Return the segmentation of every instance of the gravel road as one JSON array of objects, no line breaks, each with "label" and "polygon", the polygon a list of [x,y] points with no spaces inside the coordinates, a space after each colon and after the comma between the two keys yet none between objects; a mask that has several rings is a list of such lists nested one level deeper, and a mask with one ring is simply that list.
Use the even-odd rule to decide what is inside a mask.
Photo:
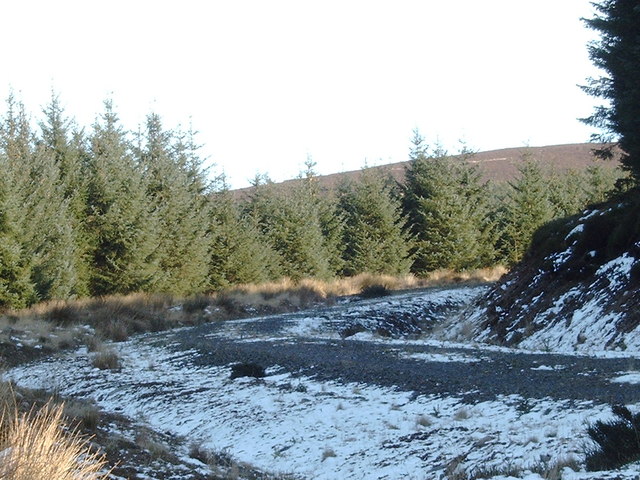
[{"label": "gravel road", "polygon": [[475,348],[436,346],[427,341],[431,332],[446,318],[454,315],[467,305],[470,297],[478,294],[482,288],[466,289],[428,290],[375,299],[361,300],[299,313],[211,324],[176,331],[157,340],[177,350],[192,350],[198,352],[188,360],[195,364],[225,365],[235,362],[253,362],[266,368],[278,366],[298,375],[314,376],[322,380],[338,380],[396,387],[417,394],[456,395],[471,403],[494,399],[500,395],[519,394],[525,398],[549,398],[581,401],[590,400],[600,403],[632,403],[640,401],[640,386],[627,383],[612,383],[610,379],[640,366],[633,358],[597,358],[582,356],[520,352],[479,347]]}]

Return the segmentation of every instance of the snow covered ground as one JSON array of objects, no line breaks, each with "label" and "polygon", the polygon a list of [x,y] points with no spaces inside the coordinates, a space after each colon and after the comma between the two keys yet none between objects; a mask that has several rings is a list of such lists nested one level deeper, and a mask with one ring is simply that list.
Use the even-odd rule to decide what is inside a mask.
[{"label": "snow covered ground", "polygon": [[[545,479],[555,467],[566,480],[613,478],[640,479],[640,465],[635,464],[618,471],[589,473],[580,471],[588,441],[585,430],[588,424],[611,415],[607,404],[548,399],[528,399],[515,394],[470,404],[458,397],[428,395],[371,385],[319,380],[271,365],[265,378],[230,378],[231,366],[201,365],[197,351],[179,351],[159,341],[158,333],[111,345],[122,359],[122,369],[114,371],[93,368],[90,353],[84,349],[7,371],[5,376],[26,387],[56,390],[62,395],[92,398],[104,410],[122,413],[153,428],[182,435],[208,449],[225,453],[269,472],[290,474],[307,479],[405,479],[524,478],[530,480]],[[283,328],[273,335],[274,342],[312,335],[323,337],[331,334],[320,319],[312,315],[283,323]],[[407,352],[400,355],[426,362],[484,362],[483,348],[475,348],[467,354],[418,354]],[[468,302],[479,289],[461,289],[437,292],[429,301],[448,301],[457,296]],[[387,339],[363,332],[358,337],[402,348],[403,343],[430,342],[430,338]],[[640,372],[620,372],[611,382],[639,382]],[[236,335],[241,326],[255,320],[229,322],[225,335]],[[402,299],[381,300],[392,308],[402,304]],[[553,363],[540,365],[539,369],[555,369]],[[640,405],[630,405],[636,411]]]}]

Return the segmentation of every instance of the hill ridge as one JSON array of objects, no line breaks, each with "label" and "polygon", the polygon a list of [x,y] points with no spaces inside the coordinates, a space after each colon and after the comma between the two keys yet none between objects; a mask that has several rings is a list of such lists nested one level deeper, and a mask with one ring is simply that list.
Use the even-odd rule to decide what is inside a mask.
[{"label": "hill ridge", "polygon": [[[599,164],[606,168],[616,168],[619,164],[618,160],[606,161],[599,160],[593,155],[593,150],[599,148],[603,144],[591,143],[575,143],[532,147],[528,146],[503,148],[472,153],[467,161],[479,165],[484,181],[505,182],[517,176],[517,165],[525,158],[530,158],[538,161],[544,166],[552,166],[559,171],[576,170],[581,170],[591,165]],[[359,169],[316,176],[320,187],[331,190],[337,187],[343,179],[357,180],[363,169]],[[396,181],[403,183],[405,170],[410,161],[404,161],[372,166],[365,169],[386,170]],[[286,187],[296,182],[300,178],[294,178],[275,183],[275,185]],[[232,190],[235,194],[240,196],[252,190],[253,186]],[[450,154],[452,158],[462,157],[462,154]]]}]

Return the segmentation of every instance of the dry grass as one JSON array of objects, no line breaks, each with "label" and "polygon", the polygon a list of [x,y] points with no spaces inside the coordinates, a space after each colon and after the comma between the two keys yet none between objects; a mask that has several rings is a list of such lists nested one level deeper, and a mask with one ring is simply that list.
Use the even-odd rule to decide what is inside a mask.
[{"label": "dry grass", "polygon": [[8,480],[99,480],[109,478],[104,457],[91,450],[88,440],[84,439],[75,431],[65,432],[63,421],[63,405],[54,407],[47,403],[42,409],[20,414],[15,409],[5,408],[0,422],[2,434],[0,438],[0,478]]},{"label": "dry grass", "polygon": [[456,272],[449,270],[439,270],[422,277],[418,277],[414,275],[395,276],[365,273],[354,276],[325,281],[316,279],[303,279],[297,282],[285,278],[277,282],[254,285],[243,285],[233,288],[224,294],[232,296],[239,301],[244,301],[248,304],[260,303],[260,299],[265,300],[277,299],[281,303],[285,298],[293,304],[303,304],[310,301],[317,301],[328,298],[341,296],[356,295],[372,287],[383,287],[389,290],[407,290],[421,288],[442,286],[455,284],[480,283],[496,281],[508,271],[504,266],[497,266],[492,268],[481,269],[465,272]]},{"label": "dry grass", "polygon": [[103,370],[118,370],[121,366],[120,359],[118,355],[114,350],[104,349],[95,353],[92,360],[92,365],[97,368]]},{"label": "dry grass", "polygon": [[[257,285],[242,285],[209,295],[198,295],[180,299],[167,295],[143,293],[95,298],[44,302],[27,309],[0,312],[0,344],[19,344],[32,348],[31,352],[22,353],[25,357],[38,355],[42,352],[86,345],[91,350],[98,348],[97,340],[125,341],[132,334],[199,324],[203,322],[245,317],[257,314],[282,313],[311,307],[315,305],[331,303],[336,297],[365,294],[369,292],[382,292],[460,284],[475,284],[496,280],[507,271],[503,266],[468,272],[436,271],[424,277],[408,275],[398,277],[373,274],[362,274],[352,277],[324,281],[313,279],[292,280],[286,278],[279,281]],[[6,360],[17,363],[31,359],[5,356]]]}]

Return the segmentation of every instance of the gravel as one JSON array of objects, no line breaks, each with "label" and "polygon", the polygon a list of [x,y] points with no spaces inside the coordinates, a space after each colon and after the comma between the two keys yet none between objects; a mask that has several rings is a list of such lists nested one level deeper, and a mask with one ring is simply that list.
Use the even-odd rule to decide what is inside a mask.
[{"label": "gravel", "polygon": [[[519,394],[525,398],[547,398],[610,403],[632,403],[640,401],[640,386],[626,383],[611,383],[610,379],[633,368],[634,360],[629,358],[602,358],[544,353],[532,353],[482,348],[428,345],[429,332],[446,318],[456,314],[467,305],[468,297],[452,295],[443,299],[439,289],[425,292],[351,302],[330,308],[245,320],[208,324],[164,334],[156,340],[177,350],[194,350],[198,355],[190,355],[188,361],[195,364],[224,365],[249,362],[266,368],[278,366],[297,375],[312,376],[322,380],[338,380],[391,387],[426,395],[430,394],[459,396],[470,403],[495,399],[499,395]],[[353,331],[374,333],[363,341],[358,335],[344,336]],[[292,335],[291,330],[301,323],[311,327]]]}]

